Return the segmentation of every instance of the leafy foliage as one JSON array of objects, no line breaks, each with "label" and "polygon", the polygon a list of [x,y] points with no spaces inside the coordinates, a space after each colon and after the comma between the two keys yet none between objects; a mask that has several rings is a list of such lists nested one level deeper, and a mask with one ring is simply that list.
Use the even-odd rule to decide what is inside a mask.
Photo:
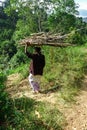
[{"label": "leafy foliage", "polygon": [[[26,57],[23,53],[23,52],[18,49],[18,44],[17,44],[19,40],[28,36],[32,33],[38,32],[42,31],[49,32],[49,31],[58,33],[62,34],[71,33],[72,30],[76,30],[82,28],[84,28],[84,33],[80,31],[80,33],[78,32],[73,33],[67,40],[68,42],[78,44],[83,44],[86,40],[86,22],[85,24],[82,20],[82,18],[78,18],[74,15],[77,14],[78,14],[77,7],[77,6],[74,1],[74,0],[65,1],[61,0],[62,1],[57,0],[47,1],[49,0],[39,1],[41,0],[35,1],[36,0],[28,1],[29,0],[23,1],[7,0],[5,3],[5,7],[0,7],[1,8],[0,13],[1,11],[0,22],[0,43],[1,41],[0,48],[0,58],[1,64],[0,69],[2,70],[9,68],[9,64],[14,67],[20,65],[21,63],[25,63],[26,59]],[[5,66],[6,63],[8,67]]]},{"label": "leafy foliage", "polygon": [[25,63],[26,63],[27,59],[27,58],[23,51],[19,49],[15,55],[11,58],[10,63],[10,67],[13,68],[17,67],[22,64]]},{"label": "leafy foliage", "polygon": [[[30,130],[45,130],[54,128],[54,130],[58,129],[59,130],[63,130],[62,126],[64,125],[65,121],[63,116],[61,112],[50,104],[46,103],[36,102],[32,99],[23,97],[23,98],[12,100],[7,93],[5,85],[6,76],[3,73],[8,73],[8,74],[17,72],[22,74],[23,78],[28,77],[28,66],[29,62],[28,59],[24,53],[24,48],[19,48],[17,44],[19,40],[28,36],[32,33],[43,31],[47,32],[51,31],[51,32],[63,34],[70,33],[70,35],[67,40],[67,42],[76,44],[77,45],[83,45],[87,40],[87,23],[83,22],[82,18],[79,18],[74,15],[78,13],[76,4],[75,4],[74,0],[51,0],[53,1],[47,0],[42,0],[44,1],[38,0],[39,1],[33,0],[20,1],[18,0],[6,0],[5,6],[1,7],[0,5],[0,63],[0,72],[1,70],[0,77],[0,129],[3,130],[23,129]],[[81,82],[81,78],[82,80],[84,72],[87,67],[86,58],[86,54],[80,47],[56,48],[44,46],[46,47],[43,47],[44,53],[46,57],[46,66],[44,70],[44,76],[42,80],[42,89],[47,91],[52,90],[60,88],[59,92],[62,98],[68,102],[74,100],[74,95],[77,94],[78,88],[80,88]],[[39,118],[35,114],[35,110],[42,116]]]},{"label": "leafy foliage", "polygon": [[73,30],[72,32],[71,30],[71,33],[67,39],[66,41],[69,43],[79,45],[81,45],[85,43],[85,36],[82,37],[82,32]]},{"label": "leafy foliage", "polygon": [[2,73],[0,73],[0,129],[5,130],[3,129],[8,129],[8,126],[10,122],[11,124],[11,119],[15,117],[13,116],[17,113],[14,112],[16,112],[14,108],[14,105],[12,101],[9,97],[5,90],[5,86],[6,76]]},{"label": "leafy foliage", "polygon": [[[74,100],[74,97],[77,93],[78,89],[80,89],[82,81],[82,80],[84,77],[84,73],[85,73],[87,64],[85,58],[86,60],[86,54],[83,49],[82,47],[70,47],[66,48],[52,48],[53,52],[53,53],[51,52],[49,52],[49,56],[51,54],[50,53],[54,54],[52,59],[50,56],[47,57],[46,60],[47,61],[46,63],[47,67],[46,65],[44,72],[44,76],[45,80],[43,80],[44,87],[41,89],[48,90],[53,89],[54,91],[58,89],[59,88],[60,88],[61,94],[61,96],[65,99],[69,101]],[[50,57],[49,61],[48,59]],[[49,48],[47,49],[49,50]]]},{"label": "leafy foliage", "polygon": [[[53,127],[55,130],[57,129],[62,130],[61,123],[63,126],[64,122],[63,123],[62,120],[65,121],[63,116],[61,112],[54,108],[51,108],[51,107],[50,103],[48,108],[48,104],[44,103],[37,102],[32,99],[23,97],[23,98],[16,99],[12,100],[9,96],[5,90],[5,85],[4,85],[6,78],[1,72],[0,77],[0,109],[0,129],[2,130],[7,129],[5,130],[20,129],[27,129],[25,130],[31,129],[29,130],[35,129],[42,130],[40,129],[45,130],[49,129]],[[39,119],[36,113],[37,112],[39,111],[41,115],[41,119],[40,117]],[[52,114],[53,116],[53,118],[49,118],[51,117]],[[55,112],[53,115],[53,111],[55,111]],[[57,116],[54,116],[56,115],[57,113]],[[56,121],[57,119],[57,123]]]}]

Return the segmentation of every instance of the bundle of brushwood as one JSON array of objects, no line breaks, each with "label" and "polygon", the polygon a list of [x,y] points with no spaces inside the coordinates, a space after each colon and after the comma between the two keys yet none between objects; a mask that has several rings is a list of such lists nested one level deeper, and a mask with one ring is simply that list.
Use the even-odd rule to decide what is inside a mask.
[{"label": "bundle of brushwood", "polygon": [[55,46],[62,47],[73,46],[73,44],[65,43],[64,41],[66,40],[64,39],[68,37],[68,34],[64,35],[57,34],[47,33],[41,32],[39,33],[34,33],[32,34],[28,37],[27,37],[19,42],[21,44],[19,45],[25,46],[27,44],[29,46],[43,46],[41,45]]}]

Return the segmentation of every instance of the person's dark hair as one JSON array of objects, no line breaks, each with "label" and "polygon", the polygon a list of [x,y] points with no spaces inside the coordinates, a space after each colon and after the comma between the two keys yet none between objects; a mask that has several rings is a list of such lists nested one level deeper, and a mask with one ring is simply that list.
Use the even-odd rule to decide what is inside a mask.
[{"label": "person's dark hair", "polygon": [[34,48],[36,52],[41,53],[41,48],[40,47],[36,47]]}]

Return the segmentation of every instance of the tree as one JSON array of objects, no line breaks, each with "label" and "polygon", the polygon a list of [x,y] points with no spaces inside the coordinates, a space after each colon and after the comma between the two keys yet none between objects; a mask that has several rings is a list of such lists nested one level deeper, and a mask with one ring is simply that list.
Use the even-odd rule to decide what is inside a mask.
[{"label": "tree", "polygon": [[50,31],[50,29],[55,31],[59,31],[66,32],[64,31],[68,29],[68,31],[70,27],[74,27],[75,26],[74,21],[76,21],[75,17],[75,13],[76,15],[78,11],[77,10],[76,11],[77,7],[74,1],[74,0],[41,0],[25,0],[27,1],[19,0],[10,0],[10,3],[9,8],[8,6],[6,10],[10,15],[11,13],[14,9],[16,13],[17,12],[19,19],[16,26],[16,34],[15,32],[16,38],[18,33],[18,38],[16,39],[19,39],[30,34],[30,33],[37,32],[46,31]]},{"label": "tree", "polygon": [[57,14],[53,14],[49,16],[48,21],[49,30],[56,32],[63,33],[61,34],[69,32],[70,28],[74,28],[76,25],[76,17],[74,15],[66,13],[67,12],[58,12]]},{"label": "tree", "polygon": [[53,9],[52,14],[49,15],[48,24],[50,29],[54,31],[55,33],[55,31],[58,32],[67,33],[68,30],[69,32],[69,28],[74,27],[75,27],[76,23],[75,25],[76,19],[75,13],[76,15],[78,12],[76,9],[77,7],[74,1],[75,0],[67,0],[69,1],[65,0],[52,0],[53,4]]}]

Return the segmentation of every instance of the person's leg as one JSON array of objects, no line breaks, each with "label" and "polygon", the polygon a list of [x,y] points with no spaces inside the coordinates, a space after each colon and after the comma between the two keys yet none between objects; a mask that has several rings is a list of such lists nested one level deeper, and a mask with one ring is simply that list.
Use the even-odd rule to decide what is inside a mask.
[{"label": "person's leg", "polygon": [[28,79],[30,84],[30,86],[33,90],[34,92],[33,84],[34,78],[33,80],[33,76],[30,72]]},{"label": "person's leg", "polygon": [[39,87],[40,81],[40,77],[42,77],[38,75],[36,76],[35,76],[30,73],[29,77],[29,81],[30,85],[34,92],[39,92],[39,91],[40,85]]},{"label": "person's leg", "polygon": [[39,91],[39,86],[38,82],[33,81],[32,83],[34,92],[38,93]]},{"label": "person's leg", "polygon": [[36,75],[35,77],[34,75],[34,84],[35,82],[34,87],[36,92],[39,92],[40,90],[40,84],[41,76],[40,75]]}]

